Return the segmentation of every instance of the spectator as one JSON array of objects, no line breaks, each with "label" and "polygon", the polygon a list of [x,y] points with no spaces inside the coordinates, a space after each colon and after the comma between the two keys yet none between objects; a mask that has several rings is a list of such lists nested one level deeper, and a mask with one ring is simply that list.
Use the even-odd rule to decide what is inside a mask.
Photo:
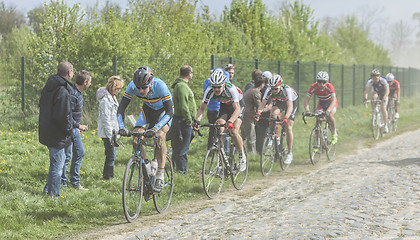
[{"label": "spectator", "polygon": [[106,87],[102,87],[97,90],[96,96],[99,102],[98,127],[98,135],[102,140],[104,144],[105,150],[105,162],[103,170],[103,179],[106,180],[113,178],[114,174],[114,164],[116,156],[116,147],[111,144],[113,130],[118,131],[117,112],[119,105],[116,96],[122,89],[124,82],[120,77],[116,76],[111,76],[108,80]]},{"label": "spectator", "polygon": [[70,183],[73,188],[80,190],[89,190],[80,185],[80,170],[82,161],[85,153],[81,137],[81,133],[88,130],[88,125],[81,125],[80,123],[82,115],[83,105],[83,96],[82,92],[88,89],[91,84],[92,76],[87,70],[82,70],[77,73],[75,85],[73,85],[73,89],[70,95],[73,121],[72,138],[72,147],[69,152],[66,152],[66,158],[64,163],[61,181],[63,187],[67,187],[67,180],[66,171],[71,159],[70,174]]},{"label": "spectator", "polygon": [[[256,123],[256,148],[259,154],[261,152],[264,139],[266,135],[269,131],[269,121],[265,119],[262,119]],[[262,74],[265,85],[261,90],[261,96],[263,96],[269,86],[268,85],[268,80],[272,77],[272,73],[270,71],[266,71]],[[272,104],[271,103],[271,99],[272,98],[268,99],[267,104],[261,114],[262,117],[267,118],[270,116],[270,112]]]},{"label": "spectator", "polygon": [[40,108],[39,119],[39,139],[40,143],[47,146],[49,150],[49,155],[50,163],[46,186],[44,189],[43,193],[51,195],[54,198],[60,198],[61,178],[65,157],[65,152],[71,148],[72,126],[73,121],[70,100],[70,93],[72,90],[72,85],[70,82],[74,75],[73,66],[70,62],[61,62],[58,66],[56,74],[49,77],[42,91],[39,104]]},{"label": "spectator", "polygon": [[228,81],[231,81],[229,82],[233,83],[233,80],[235,72],[235,65],[231,64],[233,63],[228,63],[225,67],[225,71],[228,72],[229,76]]},{"label": "spectator", "polygon": [[[242,136],[243,140],[246,141],[246,144],[248,152],[256,153],[256,138],[254,118],[256,112],[261,101],[262,95],[261,90],[265,84],[261,73],[253,82],[254,86],[244,93],[244,97],[245,107],[243,117],[243,121],[241,126]],[[253,75],[257,71],[253,70]]]},{"label": "spectator", "polygon": [[192,124],[196,115],[196,107],[193,93],[188,84],[191,80],[193,76],[193,69],[187,65],[183,65],[180,70],[180,75],[172,86],[173,90],[173,95],[174,113],[172,129],[178,134],[171,140],[172,149],[173,149],[172,159],[176,166],[178,172],[182,174],[188,175],[187,167],[188,163],[187,155],[193,134],[192,129]]},{"label": "spectator", "polygon": [[252,78],[251,82],[248,83],[245,87],[244,93],[245,91],[245,94],[247,90],[253,88],[255,85],[255,81],[261,74],[262,76],[262,71],[258,69],[255,69],[252,73]]}]

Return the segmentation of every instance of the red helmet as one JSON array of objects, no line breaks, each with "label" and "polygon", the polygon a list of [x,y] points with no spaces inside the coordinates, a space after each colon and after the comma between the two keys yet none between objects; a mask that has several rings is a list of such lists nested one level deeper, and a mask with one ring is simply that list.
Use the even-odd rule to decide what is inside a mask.
[{"label": "red helmet", "polygon": [[225,69],[226,71],[231,69],[235,69],[235,65],[231,64],[233,63],[228,63],[225,67]]}]

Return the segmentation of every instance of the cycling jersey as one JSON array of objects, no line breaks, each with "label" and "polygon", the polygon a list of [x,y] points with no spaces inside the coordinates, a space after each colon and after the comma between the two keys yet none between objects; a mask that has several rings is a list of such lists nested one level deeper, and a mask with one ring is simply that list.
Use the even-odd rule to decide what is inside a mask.
[{"label": "cycling jersey", "polygon": [[298,97],[297,94],[294,89],[289,86],[285,84],[282,84],[279,93],[275,94],[274,95],[271,89],[272,88],[267,88],[264,94],[263,99],[264,100],[268,100],[270,97],[273,104],[276,100],[277,101],[285,102],[289,100],[291,101],[295,101]]},{"label": "cycling jersey", "polygon": [[334,88],[332,84],[328,82],[325,87],[325,88],[321,90],[321,89],[318,88],[318,83],[315,83],[311,85],[307,93],[307,94],[310,98],[314,93],[317,97],[318,96],[320,102],[331,102],[333,94],[334,95],[336,95],[335,92]]},{"label": "cycling jersey", "polygon": [[[155,77],[154,77],[150,85],[149,93],[144,97],[140,95],[133,81],[129,83],[123,97],[123,99],[118,110],[118,120],[119,128],[124,128],[124,121],[123,123],[125,109],[131,100],[133,96],[140,98],[144,103],[143,109],[141,111],[135,127],[145,127],[149,123],[153,122],[154,126],[148,126],[149,129],[153,127],[157,130],[159,130],[168,123],[170,127],[173,115],[172,98],[168,88],[166,84],[161,80]],[[149,111],[143,111],[149,109],[159,113],[155,113],[159,116],[157,123],[156,121],[151,121],[145,115]],[[155,117],[148,117],[155,119]]]},{"label": "cycling jersey", "polygon": [[385,86],[389,85],[388,84],[387,80],[385,78],[381,77],[380,77],[378,82],[376,82],[372,79],[369,79],[366,85],[366,87],[372,87],[372,92],[376,92],[381,95],[382,93],[382,96],[385,92]]},{"label": "cycling jersey", "polygon": [[224,88],[222,92],[219,96],[215,95],[212,87],[211,86],[206,89],[202,102],[203,103],[208,104],[210,100],[210,99],[214,99],[222,104],[231,104],[234,102],[238,102],[243,99],[243,94],[241,90],[233,84],[231,83],[226,82]]},{"label": "cycling jersey", "polygon": [[392,84],[389,84],[389,88],[390,92],[388,96],[389,97],[395,96],[394,95],[398,92],[396,91],[400,90],[400,84],[397,80],[393,80],[392,83],[394,84],[390,85]]}]

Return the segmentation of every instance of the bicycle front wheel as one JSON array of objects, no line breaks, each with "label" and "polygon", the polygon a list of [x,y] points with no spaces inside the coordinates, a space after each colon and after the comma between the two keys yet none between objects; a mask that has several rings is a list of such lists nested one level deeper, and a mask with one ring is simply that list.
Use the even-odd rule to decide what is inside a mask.
[{"label": "bicycle front wheel", "polygon": [[168,155],[166,159],[166,160],[164,176],[164,185],[162,190],[160,193],[156,193],[153,195],[153,199],[154,205],[156,210],[160,213],[164,212],[169,206],[170,204],[173,192],[174,182],[174,174],[173,165],[171,160]]},{"label": "bicycle front wheel", "polygon": [[275,157],[275,150],[274,148],[275,144],[274,140],[275,141],[274,137],[270,133],[269,135],[265,137],[263,144],[262,149],[260,156],[260,162],[261,172],[263,176],[265,176],[269,175],[272,169],[274,163]]},{"label": "bicycle front wheel", "polygon": [[380,135],[381,127],[380,120],[378,121],[377,117],[377,113],[373,113],[372,116],[372,123],[371,121],[372,129],[372,134],[374,139],[376,140],[378,139]]},{"label": "bicycle front wheel", "polygon": [[330,130],[328,128],[328,124],[324,132],[327,135],[323,136],[325,137],[326,152],[325,150],[328,160],[331,161],[334,159],[336,151],[336,144],[332,144],[332,134]]},{"label": "bicycle front wheel", "polygon": [[286,170],[289,166],[291,164],[287,164],[284,162],[286,157],[286,152],[287,152],[285,147],[285,138],[286,134],[283,132],[286,130],[282,129],[281,139],[280,140],[280,144],[278,146],[279,159],[280,165],[282,170]]},{"label": "bicycle front wheel", "polygon": [[311,132],[310,136],[309,147],[309,151],[310,159],[312,164],[315,165],[319,162],[321,157],[323,148],[322,147],[321,138],[319,130],[316,126]]},{"label": "bicycle front wheel", "polygon": [[128,222],[132,222],[136,220],[140,212],[143,195],[143,181],[142,166],[139,160],[135,157],[131,157],[127,163],[124,175],[122,191],[122,199],[124,215]]},{"label": "bicycle front wheel", "polygon": [[229,159],[231,167],[232,175],[231,175],[233,186],[238,190],[242,189],[244,186],[247,178],[248,168],[248,164],[247,153],[244,147],[243,151],[244,157],[247,159],[245,163],[246,165],[245,170],[241,171],[240,170],[240,166],[239,153],[236,148],[236,147],[233,143],[231,146]]},{"label": "bicycle front wheel", "polygon": [[204,159],[202,170],[202,180],[204,189],[206,194],[210,199],[216,197],[220,193],[224,179],[224,167],[220,153],[217,148],[213,147],[208,150]]}]

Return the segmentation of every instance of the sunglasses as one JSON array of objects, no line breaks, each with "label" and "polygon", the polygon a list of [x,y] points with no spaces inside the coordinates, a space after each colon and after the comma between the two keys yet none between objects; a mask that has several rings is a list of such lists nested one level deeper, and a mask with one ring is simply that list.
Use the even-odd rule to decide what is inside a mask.
[{"label": "sunglasses", "polygon": [[224,85],[219,85],[221,86],[212,86],[212,88],[220,88]]},{"label": "sunglasses", "polygon": [[271,90],[275,91],[276,90],[280,89],[280,87],[271,87]]},{"label": "sunglasses", "polygon": [[326,84],[328,82],[323,80],[322,80],[318,80],[316,81],[320,84]]},{"label": "sunglasses", "polygon": [[135,88],[145,90],[146,89],[150,86],[148,85],[144,85],[146,86],[137,87]]}]

